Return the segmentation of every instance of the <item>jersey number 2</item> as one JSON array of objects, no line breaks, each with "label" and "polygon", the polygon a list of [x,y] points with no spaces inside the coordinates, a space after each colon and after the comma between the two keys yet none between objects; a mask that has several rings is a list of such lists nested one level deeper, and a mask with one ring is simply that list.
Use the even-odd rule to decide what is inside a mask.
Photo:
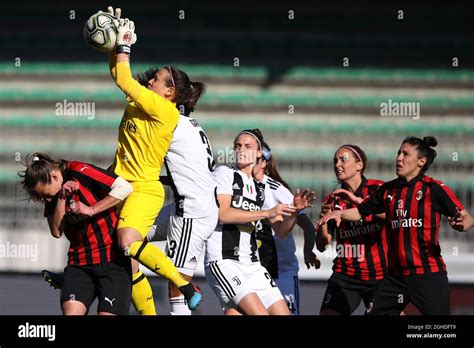
[{"label": "jersey number 2", "polygon": [[198,132],[200,133],[201,139],[204,145],[206,145],[206,149],[209,157],[207,159],[208,163],[208,167],[210,171],[210,172],[214,172],[215,166],[215,162],[213,156],[213,154],[211,148],[210,143],[206,135],[203,131]]}]

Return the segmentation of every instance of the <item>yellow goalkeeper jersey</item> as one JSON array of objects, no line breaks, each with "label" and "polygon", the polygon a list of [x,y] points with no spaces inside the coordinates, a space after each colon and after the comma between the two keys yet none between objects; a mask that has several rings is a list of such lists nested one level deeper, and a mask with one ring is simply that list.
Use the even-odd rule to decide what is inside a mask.
[{"label": "yellow goalkeeper jersey", "polygon": [[125,110],[119,127],[118,144],[114,162],[112,168],[116,174],[129,181],[148,181],[159,180],[159,176],[164,159],[172,140],[174,131],[179,119],[179,113],[175,104],[141,85],[132,77],[129,62],[116,63],[115,68],[111,66],[111,72],[117,84],[126,95],[128,105]]}]

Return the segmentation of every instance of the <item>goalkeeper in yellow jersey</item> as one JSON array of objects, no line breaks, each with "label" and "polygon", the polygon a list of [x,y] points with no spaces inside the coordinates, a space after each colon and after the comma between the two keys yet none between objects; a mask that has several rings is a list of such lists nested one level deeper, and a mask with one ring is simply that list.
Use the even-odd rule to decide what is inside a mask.
[{"label": "goalkeeper in yellow jersey", "polygon": [[[144,239],[164,203],[164,189],[158,177],[179,119],[178,105],[192,110],[203,92],[203,85],[199,83],[193,85],[185,73],[177,69],[169,67],[160,69],[145,87],[132,77],[129,61],[131,45],[136,42],[135,27],[132,21],[120,18],[120,9],[113,10],[110,6],[108,11],[116,17],[115,23],[118,28],[116,50],[109,53],[110,72],[118,87],[125,93],[128,104],[124,112],[119,128],[118,145],[112,169],[117,174],[132,184],[134,191],[124,202],[120,215],[117,228],[117,238],[119,247],[136,260],[157,274],[169,280],[178,287],[183,294],[190,310],[194,310],[202,300],[202,296],[198,288],[183,278],[171,261],[161,250]],[[135,307],[142,314],[156,314],[152,297],[151,287],[142,272],[138,270],[138,264],[134,263],[132,298]]]}]

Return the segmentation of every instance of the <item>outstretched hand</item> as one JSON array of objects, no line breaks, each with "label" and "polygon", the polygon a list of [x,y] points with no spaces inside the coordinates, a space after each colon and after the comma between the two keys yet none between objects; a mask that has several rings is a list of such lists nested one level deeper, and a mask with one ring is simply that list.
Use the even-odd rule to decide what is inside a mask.
[{"label": "outstretched hand", "polygon": [[462,232],[468,231],[474,224],[474,220],[472,216],[465,210],[459,211],[459,209],[457,209],[457,214],[453,217],[448,217],[448,220],[452,228]]},{"label": "outstretched hand", "polygon": [[306,189],[302,192],[300,192],[300,189],[297,189],[294,198],[293,204],[297,211],[299,211],[303,210],[308,207],[313,207],[312,202],[315,200],[316,196],[315,192],[308,189]]},{"label": "outstretched hand", "polygon": [[321,265],[321,261],[319,259],[313,251],[304,251],[304,260],[305,264],[307,267],[307,269],[310,269],[311,267],[315,267],[315,269],[319,269]]},{"label": "outstretched hand", "polygon": [[279,215],[285,216],[289,216],[294,213],[296,212],[296,208],[286,204],[279,204],[274,207],[268,211],[269,213],[268,219],[269,218],[274,218],[278,216]]},{"label": "outstretched hand", "polygon": [[343,211],[341,210],[337,210],[328,213],[318,221],[318,225],[320,226],[325,224],[329,221],[331,220],[335,220],[336,221],[336,225],[338,228],[342,220],[342,215]]},{"label": "outstretched hand", "polygon": [[363,200],[363,198],[359,197],[357,197],[354,193],[349,191],[350,190],[342,189],[338,189],[334,191],[333,194],[339,197],[347,200],[355,204],[360,204]]}]

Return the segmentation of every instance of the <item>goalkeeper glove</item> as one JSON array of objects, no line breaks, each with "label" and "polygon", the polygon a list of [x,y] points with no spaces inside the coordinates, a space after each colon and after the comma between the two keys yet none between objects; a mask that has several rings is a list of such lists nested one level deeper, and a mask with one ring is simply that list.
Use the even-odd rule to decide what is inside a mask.
[{"label": "goalkeeper glove", "polygon": [[123,53],[130,54],[130,50],[131,46],[137,41],[137,36],[134,31],[135,31],[135,27],[134,22],[127,19],[119,19],[119,23],[117,27],[117,31],[116,54]]}]

